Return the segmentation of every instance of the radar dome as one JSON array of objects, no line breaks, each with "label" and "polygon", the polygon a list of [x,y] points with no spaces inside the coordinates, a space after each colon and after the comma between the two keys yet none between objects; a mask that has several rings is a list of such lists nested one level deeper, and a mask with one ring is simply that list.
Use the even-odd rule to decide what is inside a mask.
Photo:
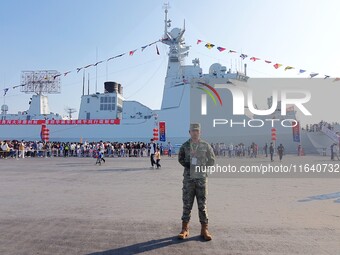
[{"label": "radar dome", "polygon": [[180,36],[181,30],[182,29],[177,28],[173,28],[170,33],[171,37],[175,39],[178,38],[179,34]]},{"label": "radar dome", "polygon": [[209,74],[216,74],[214,75],[225,73],[226,69],[226,67],[221,65],[222,64],[217,63],[215,63],[211,65],[209,69]]},{"label": "radar dome", "polygon": [[5,105],[5,104],[1,106],[1,111],[2,113],[6,113],[8,110],[8,105]]}]

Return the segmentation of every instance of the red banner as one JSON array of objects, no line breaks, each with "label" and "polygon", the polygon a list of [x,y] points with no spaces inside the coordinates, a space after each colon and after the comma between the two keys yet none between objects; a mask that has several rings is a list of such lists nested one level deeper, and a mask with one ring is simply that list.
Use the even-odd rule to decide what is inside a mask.
[{"label": "red banner", "polygon": [[293,137],[293,141],[296,142],[300,142],[300,125],[298,121],[296,126],[292,127]]},{"label": "red banner", "polygon": [[46,125],[100,125],[104,124],[111,125],[115,124],[118,125],[120,124],[120,119],[93,119],[87,120],[83,119],[80,119],[76,120],[0,120],[0,125],[41,125],[45,124]]},{"label": "red banner", "polygon": [[165,122],[161,121],[160,123],[159,121],[159,128],[160,140],[161,142],[165,142],[166,140],[166,128],[165,124],[166,126]]}]

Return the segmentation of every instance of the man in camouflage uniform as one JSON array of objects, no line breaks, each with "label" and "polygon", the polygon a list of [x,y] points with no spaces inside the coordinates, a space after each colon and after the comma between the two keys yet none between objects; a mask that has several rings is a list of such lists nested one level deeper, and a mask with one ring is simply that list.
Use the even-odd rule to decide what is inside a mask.
[{"label": "man in camouflage uniform", "polygon": [[208,231],[208,221],[207,206],[206,202],[207,198],[207,172],[197,171],[198,167],[204,167],[213,166],[215,161],[215,156],[212,148],[208,143],[200,139],[200,124],[194,123],[190,125],[190,131],[189,131],[191,138],[181,146],[178,156],[179,163],[184,167],[183,180],[183,192],[182,196],[183,202],[182,230],[178,236],[181,240],[189,236],[189,231],[188,226],[195,197],[197,201],[199,213],[199,219],[202,227],[201,230],[201,235],[207,242],[213,238]]}]

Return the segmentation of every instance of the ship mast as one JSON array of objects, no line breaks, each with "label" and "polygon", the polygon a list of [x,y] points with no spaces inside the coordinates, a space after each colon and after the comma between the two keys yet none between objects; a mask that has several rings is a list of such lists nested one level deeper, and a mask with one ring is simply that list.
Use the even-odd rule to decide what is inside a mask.
[{"label": "ship mast", "polygon": [[163,7],[165,11],[165,17],[164,24],[165,22],[164,34],[164,38],[166,37],[167,33],[168,33],[167,28],[171,26],[171,20],[167,18],[168,10],[170,7],[169,3],[164,3]]},{"label": "ship mast", "polygon": [[169,4],[164,4],[163,8],[165,13],[164,24],[164,34],[161,42],[169,46],[168,60],[167,71],[165,79],[165,83],[164,87],[162,105],[161,109],[172,108],[179,104],[174,102],[173,98],[176,97],[181,98],[182,88],[177,87],[179,83],[183,83],[186,78],[184,63],[185,57],[187,57],[189,53],[189,46],[186,46],[184,38],[185,26],[185,21],[182,29],[175,27],[170,30],[171,26],[171,21],[168,17]]},{"label": "ship mast", "polygon": [[169,33],[168,30],[171,26],[171,21],[172,20],[168,19],[168,14],[169,4],[164,4],[163,8],[165,9],[164,29],[164,33],[163,37],[162,42],[163,43],[169,46],[169,66],[171,62],[172,63],[178,63],[182,65],[184,61],[184,58],[188,56],[189,47],[185,45],[185,42],[183,37],[185,30],[185,21],[182,29],[178,28],[173,28]]}]

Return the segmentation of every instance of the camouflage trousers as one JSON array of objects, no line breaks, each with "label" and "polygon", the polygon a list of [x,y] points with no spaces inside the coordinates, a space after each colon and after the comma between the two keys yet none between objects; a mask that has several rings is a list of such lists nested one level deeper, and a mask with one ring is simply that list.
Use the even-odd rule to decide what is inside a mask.
[{"label": "camouflage trousers", "polygon": [[201,223],[208,223],[207,204],[207,192],[208,194],[207,180],[206,178],[196,179],[184,178],[183,181],[182,195],[183,205],[183,210],[182,221],[186,222],[190,222],[191,212],[195,197],[197,202],[198,207],[199,219]]}]

